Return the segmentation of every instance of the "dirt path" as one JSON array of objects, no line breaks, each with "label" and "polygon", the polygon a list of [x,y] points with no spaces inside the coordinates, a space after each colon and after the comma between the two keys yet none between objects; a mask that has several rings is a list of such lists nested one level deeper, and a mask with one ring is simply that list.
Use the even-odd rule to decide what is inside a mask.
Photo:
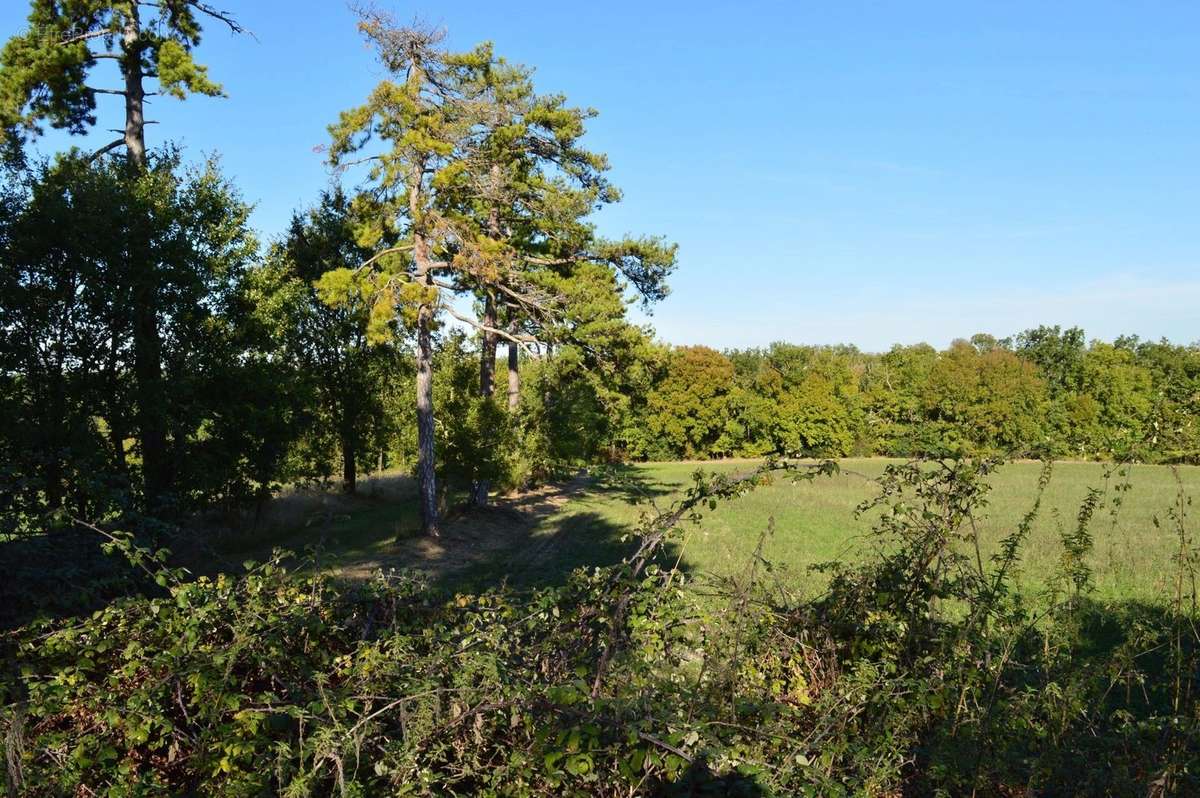
[{"label": "dirt path", "polygon": [[398,540],[377,556],[343,561],[337,570],[340,574],[353,578],[368,578],[380,570],[416,570],[435,578],[442,578],[483,563],[506,561],[523,572],[550,558],[561,542],[561,532],[544,531],[545,521],[557,513],[574,497],[586,491],[592,481],[587,475],[579,475],[568,482],[546,486],[498,499],[486,509],[471,508],[451,512],[444,521],[442,535],[437,538],[416,537]]}]

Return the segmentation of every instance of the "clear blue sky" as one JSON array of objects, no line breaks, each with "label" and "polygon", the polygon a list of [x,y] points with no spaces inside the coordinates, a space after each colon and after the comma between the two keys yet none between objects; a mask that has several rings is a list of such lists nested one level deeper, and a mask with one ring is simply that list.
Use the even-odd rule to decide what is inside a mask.
[{"label": "clear blue sky", "polygon": [[[391,5],[393,10],[446,26],[454,47],[491,39],[501,54],[536,67],[538,88],[599,109],[589,144],[609,155],[626,201],[599,214],[604,232],[663,233],[681,245],[672,294],[651,319],[663,340],[723,347],[757,345],[780,339],[812,343],[851,342],[871,351],[924,339],[937,345],[981,331],[1005,335],[1039,323],[1080,324],[1095,338],[1127,333],[1191,343],[1200,334],[1200,2],[987,2],[631,3],[437,2]],[[381,76],[344,5],[334,0],[218,0],[258,35],[237,38],[211,23],[199,56],[231,96],[228,100],[156,101],[152,137],[179,139],[193,156],[215,151],[257,209],[253,220],[266,240],[280,232],[293,208],[309,203],[329,178],[315,147],[340,109],[359,103]],[[0,13],[0,33],[22,29],[25,0],[6,0]],[[104,97],[102,122],[118,119],[118,103]]]}]

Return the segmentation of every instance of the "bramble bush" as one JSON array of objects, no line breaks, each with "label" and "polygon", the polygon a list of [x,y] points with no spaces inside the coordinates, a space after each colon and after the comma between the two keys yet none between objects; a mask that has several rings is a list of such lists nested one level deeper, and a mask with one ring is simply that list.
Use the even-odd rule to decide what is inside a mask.
[{"label": "bramble bush", "polygon": [[1090,595],[1089,526],[1104,512],[1118,512],[1120,496],[1093,491],[1063,534],[1059,576],[1042,595],[1015,591],[1023,544],[1040,509],[1041,495],[992,557],[979,552],[972,522],[985,508],[992,460],[947,460],[888,466],[877,498],[860,509],[876,514],[876,555],[861,565],[822,565],[829,587],[817,598],[800,599],[783,587],[764,551],[773,529],[760,530],[757,553],[739,577],[704,581],[679,569],[674,540],[706,510],[777,479],[815,479],[837,467],[773,462],[745,477],[699,474],[683,498],[662,512],[648,513],[636,533],[636,550],[619,566],[576,571],[563,585],[520,593],[499,587],[476,595],[439,595],[413,574],[387,573],[368,583],[343,584],[314,567],[290,568],[283,552],[237,576],[189,579],[127,536],[96,528],[162,586],[161,594],[121,599],[85,619],[32,624],[13,636],[3,695],[9,791],[18,795],[587,795],[1191,795],[1200,789],[1200,715],[1194,542],[1189,538],[1185,495],[1158,520],[1179,539],[1174,590],[1160,605],[1104,604]]}]

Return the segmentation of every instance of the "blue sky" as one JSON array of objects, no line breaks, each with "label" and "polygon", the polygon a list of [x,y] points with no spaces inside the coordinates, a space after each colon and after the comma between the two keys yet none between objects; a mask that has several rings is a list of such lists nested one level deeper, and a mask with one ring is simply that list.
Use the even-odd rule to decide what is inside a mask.
[{"label": "blue sky", "polygon": [[[443,2],[389,5],[399,14],[446,26],[453,47],[492,39],[501,55],[536,67],[538,88],[599,109],[588,138],[592,148],[608,153],[626,200],[598,215],[603,232],[663,233],[681,246],[672,292],[650,319],[663,340],[725,347],[759,345],[778,339],[809,343],[850,342],[870,351],[922,340],[941,345],[982,330],[1002,336],[1039,323],[1080,324],[1095,338],[1128,333],[1186,343],[1200,338],[1200,2],[1057,2],[561,3]],[[216,152],[256,209],[254,222],[265,240],[279,233],[294,208],[310,203],[330,177],[313,148],[326,142],[325,128],[340,110],[359,103],[382,75],[355,32],[350,11],[337,1],[222,0],[258,37],[235,37],[211,23],[199,56],[231,96],[226,100],[156,101],[151,137],[180,140],[192,156]],[[22,29],[25,2],[9,0],[0,11],[0,33]],[[114,127],[121,110],[112,97],[103,100],[101,127]],[[52,135],[38,146],[49,152],[64,142]]]}]

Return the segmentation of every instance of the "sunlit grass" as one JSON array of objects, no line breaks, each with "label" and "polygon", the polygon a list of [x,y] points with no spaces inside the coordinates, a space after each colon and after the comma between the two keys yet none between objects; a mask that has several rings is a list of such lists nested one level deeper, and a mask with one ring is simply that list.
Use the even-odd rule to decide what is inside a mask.
[{"label": "sunlit grass", "polygon": [[[1097,592],[1106,597],[1155,598],[1170,590],[1175,571],[1172,559],[1179,547],[1178,531],[1167,520],[1167,511],[1178,502],[1180,483],[1187,497],[1200,492],[1200,468],[1135,465],[1114,473],[1111,466],[1092,463],[1057,463],[1043,500],[1042,508],[1023,551],[1019,581],[1026,590],[1044,587],[1062,560],[1061,532],[1073,527],[1081,504],[1091,486],[1105,490],[1105,502],[1090,524],[1095,546],[1089,559]],[[875,481],[889,460],[874,458],[842,460],[840,475],[797,484],[781,480],[708,513],[700,528],[684,532],[684,562],[699,572],[727,575],[744,570],[770,518],[774,518],[774,532],[767,542],[763,553],[793,586],[820,583],[805,576],[810,565],[833,560],[855,560],[869,553],[871,517],[855,517],[854,508],[877,493]],[[1018,462],[1005,465],[991,478],[992,491],[977,524],[984,559],[996,551],[999,541],[1013,530],[1034,503],[1041,463]],[[748,471],[754,463],[721,464],[657,463],[634,466],[635,473],[645,484],[674,492],[686,485],[697,468],[727,471]],[[591,498],[592,506],[614,520],[628,522],[636,519],[637,509],[619,500]],[[1190,515],[1185,526],[1194,536],[1197,521]],[[670,501],[669,493],[655,500],[662,504]],[[1117,489],[1127,479],[1130,489]]]},{"label": "sunlit grass", "polygon": [[[578,483],[559,507],[530,516],[517,514],[465,515],[451,522],[449,546],[488,548],[485,553],[450,573],[436,563],[427,563],[444,586],[453,589],[475,589],[505,581],[515,586],[561,582],[574,567],[615,563],[628,549],[628,536],[643,514],[668,507],[697,471],[749,472],[757,465],[752,460],[709,463],[649,463],[623,467],[616,481],[599,473]],[[1104,490],[1104,501],[1090,525],[1095,544],[1089,559],[1098,596],[1110,598],[1162,599],[1172,590],[1179,534],[1166,514],[1178,501],[1180,485],[1187,497],[1200,492],[1200,468],[1135,465],[1115,473],[1111,466],[1093,463],[1057,463],[1015,578],[1023,590],[1034,591],[1046,587],[1062,560],[1061,532],[1071,529],[1089,487]],[[791,588],[815,592],[825,581],[810,566],[836,560],[851,562],[870,554],[872,515],[857,517],[854,508],[877,494],[876,480],[890,460],[872,458],[841,460],[839,475],[796,484],[782,479],[706,513],[701,525],[683,527],[674,555],[693,574],[728,576],[743,573],[772,518],[774,532],[765,543],[764,556],[773,565],[772,574]],[[418,518],[410,480],[391,475],[366,483],[362,500],[348,501],[335,496],[285,497],[261,531],[223,547],[230,557],[265,554],[276,544],[297,551],[317,545],[327,565],[363,574],[376,566],[422,567],[423,560],[412,551],[418,546]],[[987,559],[1033,505],[1041,464],[1021,462],[1004,465],[993,475],[987,504],[976,520],[983,558]],[[1188,534],[1195,535],[1197,519],[1190,514],[1185,521]]]}]

